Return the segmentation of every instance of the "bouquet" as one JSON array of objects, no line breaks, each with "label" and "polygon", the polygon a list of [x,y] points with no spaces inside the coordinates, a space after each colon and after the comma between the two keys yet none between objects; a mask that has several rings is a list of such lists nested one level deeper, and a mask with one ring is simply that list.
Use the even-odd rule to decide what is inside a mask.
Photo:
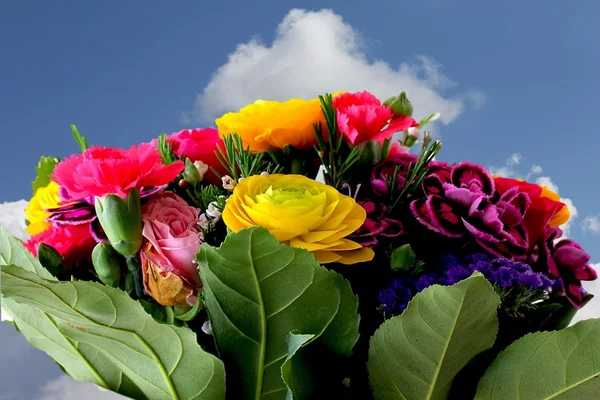
[{"label": "bouquet", "polygon": [[413,107],[404,92],[383,102],[366,92],[328,94],[312,100],[259,101],[216,119],[216,128],[185,130],[125,149],[93,146],[72,126],[82,153],[63,158],[41,157],[26,214],[30,239],[24,244],[4,231],[1,235],[2,306],[30,344],[46,352],[68,375],[135,399],[504,399],[597,398],[600,392],[600,320],[586,320],[569,327],[574,314],[591,299],[580,283],[598,277],[589,263],[590,256],[575,241],[562,237],[561,226],[569,220],[569,210],[548,187],[490,174],[483,166],[469,162],[449,163],[436,159],[442,145],[424,129],[439,113],[418,121],[413,118]]}]

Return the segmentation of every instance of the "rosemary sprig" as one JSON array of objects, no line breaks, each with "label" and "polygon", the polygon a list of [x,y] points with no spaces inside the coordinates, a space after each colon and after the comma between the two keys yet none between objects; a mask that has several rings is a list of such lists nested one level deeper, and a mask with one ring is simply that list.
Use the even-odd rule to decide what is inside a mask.
[{"label": "rosemary sprig", "polygon": [[356,148],[352,147],[347,150],[348,146],[344,146],[345,142],[343,136],[339,134],[337,123],[337,114],[333,104],[333,97],[330,93],[319,97],[327,131],[326,135],[321,123],[313,125],[317,139],[317,143],[314,147],[325,170],[324,173],[326,182],[337,189],[340,190],[347,181],[346,175],[350,170],[359,160],[359,155]]},{"label": "rosemary sprig", "polygon": [[[231,176],[236,182],[241,178],[245,178],[254,175],[260,174],[261,172],[274,173],[281,171],[281,166],[277,165],[277,159],[273,152],[263,153],[252,153],[249,146],[244,147],[241,137],[234,133],[223,137],[223,147],[219,146],[216,152],[217,158],[224,168],[229,176]],[[265,154],[269,154],[275,163],[265,160]],[[217,176],[222,177],[214,168],[213,170]]]},{"label": "rosemary sprig", "polygon": [[[424,139],[422,148],[418,158],[415,164],[410,164],[407,169],[407,174],[406,183],[404,187],[388,209],[387,214],[389,215],[393,209],[408,199],[413,193],[417,191],[424,179],[427,173],[427,167],[434,158],[441,148],[441,142],[437,140],[432,141],[430,136],[427,132]],[[397,167],[389,185],[390,189],[395,188],[396,183],[395,179],[399,171]]]},{"label": "rosemary sprig", "polygon": [[175,155],[170,144],[166,140],[166,133],[163,132],[158,138],[158,149],[161,155],[164,164],[168,165],[180,160],[180,158]]},{"label": "rosemary sprig", "polygon": [[87,140],[85,136],[81,135],[77,128],[73,123],[69,126],[71,127],[72,133],[76,141],[82,152],[86,152],[84,151],[87,150],[88,146]]}]

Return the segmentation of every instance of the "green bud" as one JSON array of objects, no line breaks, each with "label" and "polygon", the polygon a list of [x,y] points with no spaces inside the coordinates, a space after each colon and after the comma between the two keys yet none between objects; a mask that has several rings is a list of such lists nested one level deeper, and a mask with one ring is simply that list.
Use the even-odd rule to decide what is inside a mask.
[{"label": "green bud", "polygon": [[96,212],[100,223],[112,247],[119,253],[127,257],[137,255],[142,245],[142,226],[140,196],[138,189],[133,189],[124,200],[118,196],[110,194],[102,197],[96,197],[95,204]]},{"label": "green bud", "polygon": [[416,136],[408,135],[405,140],[403,145],[407,147],[410,147],[414,145],[417,140],[417,138]]},{"label": "green bud", "polygon": [[62,279],[68,274],[64,258],[59,254],[57,250],[52,247],[44,243],[40,243],[38,249],[38,259],[41,265],[49,271],[52,275],[58,279]]},{"label": "green bud", "polygon": [[382,156],[383,152],[382,145],[377,141],[373,140],[369,140],[358,146],[359,160],[360,164],[365,165],[375,165],[380,162],[383,158]]},{"label": "green bud", "polygon": [[193,186],[197,184],[197,183],[201,181],[201,178],[197,167],[188,159],[186,159],[185,164],[185,168],[183,172],[183,177],[189,184]]},{"label": "green bud", "polygon": [[94,267],[99,279],[108,286],[115,287],[119,287],[121,280],[121,263],[122,259],[118,253],[112,248],[110,244],[103,242],[99,242],[94,248],[92,252],[92,260]]},{"label": "green bud", "polygon": [[391,97],[386,100],[384,104],[390,107],[393,113],[398,116],[412,116],[413,111],[413,107],[411,103],[408,99],[405,92],[402,92],[400,95]]},{"label": "green bud", "polygon": [[392,270],[396,271],[411,272],[416,260],[416,256],[414,252],[411,248],[409,244],[406,244],[397,248],[393,251],[391,256],[390,263]]}]

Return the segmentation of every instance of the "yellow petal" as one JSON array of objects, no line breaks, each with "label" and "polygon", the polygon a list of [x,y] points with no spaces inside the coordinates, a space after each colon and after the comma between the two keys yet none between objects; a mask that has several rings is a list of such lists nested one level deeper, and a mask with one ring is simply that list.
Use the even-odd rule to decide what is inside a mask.
[{"label": "yellow petal", "polygon": [[347,265],[355,264],[357,263],[370,261],[374,258],[375,252],[371,249],[366,247],[360,248],[362,249],[344,252],[340,252],[336,253],[341,257],[336,262]]}]

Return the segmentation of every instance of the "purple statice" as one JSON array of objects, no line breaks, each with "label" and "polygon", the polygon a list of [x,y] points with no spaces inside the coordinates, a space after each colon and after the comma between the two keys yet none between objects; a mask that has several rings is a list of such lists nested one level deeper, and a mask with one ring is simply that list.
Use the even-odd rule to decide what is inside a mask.
[{"label": "purple statice", "polygon": [[393,280],[388,288],[381,290],[378,295],[378,300],[381,305],[380,310],[385,313],[400,314],[406,307],[406,306],[415,294],[414,281],[411,277],[400,277]]},{"label": "purple statice", "polygon": [[521,262],[512,261],[505,258],[493,258],[484,254],[474,253],[461,257],[450,255],[442,255],[436,262],[432,271],[417,277],[405,276],[393,279],[390,286],[380,291],[378,299],[381,305],[380,310],[390,314],[400,314],[406,307],[411,298],[419,292],[434,284],[450,286],[469,277],[476,271],[481,273],[494,286],[501,297],[505,306],[511,309],[518,308],[544,296],[555,282],[542,273],[533,271],[529,265]]}]

